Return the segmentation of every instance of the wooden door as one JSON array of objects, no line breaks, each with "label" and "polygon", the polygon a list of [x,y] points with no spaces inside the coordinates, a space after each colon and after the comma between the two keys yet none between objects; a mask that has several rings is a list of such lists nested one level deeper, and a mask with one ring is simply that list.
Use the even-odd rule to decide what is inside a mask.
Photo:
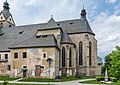
[{"label": "wooden door", "polygon": [[40,77],[41,71],[41,66],[39,65],[35,65],[35,75],[36,77]]},{"label": "wooden door", "polygon": [[23,77],[27,77],[27,70],[23,70]]}]

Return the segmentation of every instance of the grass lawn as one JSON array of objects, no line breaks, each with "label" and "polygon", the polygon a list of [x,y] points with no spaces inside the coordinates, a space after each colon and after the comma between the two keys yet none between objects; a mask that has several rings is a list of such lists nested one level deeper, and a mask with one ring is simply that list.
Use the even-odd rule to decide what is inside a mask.
[{"label": "grass lawn", "polygon": [[109,85],[120,85],[120,80],[116,81],[118,82],[114,82],[110,84],[106,84]]},{"label": "grass lawn", "polygon": [[3,81],[1,80],[13,81],[11,80],[16,80],[18,78],[11,78],[8,76],[0,76],[0,80]]},{"label": "grass lawn", "polygon": [[[103,84],[100,82],[95,80],[92,80],[88,81],[80,82],[80,83],[93,84]],[[111,83],[112,84],[105,84],[108,85],[120,85],[120,79],[119,81]]]},{"label": "grass lawn", "polygon": [[69,81],[82,79],[94,78],[92,77],[85,77],[77,78],[73,76],[68,76],[70,77],[62,77],[62,79],[60,80],[51,79],[47,78],[27,78],[19,81],[33,82],[60,82]]},{"label": "grass lawn", "polygon": [[[6,85],[47,85],[45,84],[22,84],[11,83],[9,84]],[[0,85],[4,85],[2,84],[0,84]]]},{"label": "grass lawn", "polygon": [[80,83],[91,84],[101,84],[103,83],[95,80],[88,80],[90,81],[78,82]]}]

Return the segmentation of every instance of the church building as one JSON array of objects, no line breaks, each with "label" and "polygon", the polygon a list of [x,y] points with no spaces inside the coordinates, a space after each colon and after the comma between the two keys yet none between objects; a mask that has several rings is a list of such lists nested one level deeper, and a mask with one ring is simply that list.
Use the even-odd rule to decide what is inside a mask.
[{"label": "church building", "polygon": [[86,15],[87,14],[85,9],[83,8],[80,14],[81,18],[79,19],[68,20],[62,21],[55,21],[53,17],[51,16],[50,20],[48,22],[44,23],[28,25],[20,26],[16,26],[12,15],[11,15],[9,6],[8,1],[4,2],[3,9],[0,13],[0,74],[3,75],[8,75],[16,77],[33,77],[50,78],[54,78],[58,75],[71,76],[77,75],[86,76],[90,76],[101,75],[101,68],[102,62],[101,58],[97,56],[97,41],[95,38],[95,34],[92,30],[87,20]]}]

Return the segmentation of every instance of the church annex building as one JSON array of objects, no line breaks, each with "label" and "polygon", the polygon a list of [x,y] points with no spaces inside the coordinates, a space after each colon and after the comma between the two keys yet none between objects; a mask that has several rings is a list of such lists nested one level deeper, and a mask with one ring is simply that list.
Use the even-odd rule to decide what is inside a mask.
[{"label": "church annex building", "polygon": [[62,21],[58,21],[56,22],[51,16],[51,19],[46,23],[36,24],[21,26],[15,26],[15,23],[11,14],[9,10],[9,6],[8,1],[4,2],[3,9],[0,13],[0,75],[8,75],[18,77],[40,77],[51,78],[55,78],[55,76],[60,75],[73,76],[77,74],[77,75],[90,76],[101,75],[101,68],[102,62],[101,58],[97,56],[97,40],[95,39],[95,35],[92,30],[87,20],[86,15],[86,11],[84,8],[81,12],[81,19],[68,20]]}]

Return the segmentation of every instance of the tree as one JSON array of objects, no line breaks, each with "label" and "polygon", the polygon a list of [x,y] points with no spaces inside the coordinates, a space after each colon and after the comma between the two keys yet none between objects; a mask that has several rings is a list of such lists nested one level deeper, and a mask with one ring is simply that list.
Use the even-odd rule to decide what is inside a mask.
[{"label": "tree", "polygon": [[110,53],[109,55],[105,56],[104,60],[105,62],[102,66],[102,74],[104,74],[107,67],[108,72],[111,66],[110,62],[112,61],[110,54],[111,55]]},{"label": "tree", "polygon": [[109,64],[110,64],[109,66],[107,61],[106,65],[108,65],[109,73],[109,75],[117,78],[120,78],[120,47],[118,46],[116,46],[116,49],[112,51],[108,58],[110,57],[110,59],[111,59]]},{"label": "tree", "polygon": [[105,56],[104,60],[105,58],[105,69],[106,67],[109,71],[109,67],[111,67],[110,61],[111,63],[112,60],[110,55],[111,55],[110,53],[109,55]]}]

